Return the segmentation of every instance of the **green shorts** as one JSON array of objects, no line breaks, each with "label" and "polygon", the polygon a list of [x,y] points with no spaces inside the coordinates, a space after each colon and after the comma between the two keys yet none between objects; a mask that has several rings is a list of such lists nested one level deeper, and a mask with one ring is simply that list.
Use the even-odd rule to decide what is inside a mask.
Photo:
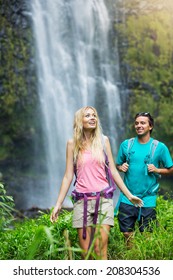
[{"label": "green shorts", "polygon": [[[100,200],[98,213],[97,224],[102,224],[107,225],[114,226],[114,214],[113,199],[107,199],[103,197],[101,197]],[[82,228],[83,226],[84,200],[82,199],[74,203],[73,214],[73,219],[72,224],[74,228]],[[88,199],[87,208],[87,226],[89,226],[93,225],[93,221],[95,209],[96,200],[94,199]]]}]

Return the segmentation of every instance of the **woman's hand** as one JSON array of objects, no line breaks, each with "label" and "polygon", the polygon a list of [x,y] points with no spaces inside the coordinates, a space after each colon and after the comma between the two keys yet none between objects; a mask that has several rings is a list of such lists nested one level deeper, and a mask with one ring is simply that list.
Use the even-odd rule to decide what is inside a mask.
[{"label": "woman's hand", "polygon": [[58,217],[59,213],[61,209],[61,205],[57,204],[54,208],[51,214],[50,219],[52,223],[56,221]]},{"label": "woman's hand", "polygon": [[132,196],[128,199],[137,207],[138,205],[138,207],[142,207],[143,205],[143,201],[139,198],[136,196],[130,195]]}]

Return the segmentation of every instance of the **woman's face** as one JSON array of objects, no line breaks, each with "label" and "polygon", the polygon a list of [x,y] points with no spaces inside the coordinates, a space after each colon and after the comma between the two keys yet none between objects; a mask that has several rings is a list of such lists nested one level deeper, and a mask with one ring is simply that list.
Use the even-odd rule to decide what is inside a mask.
[{"label": "woman's face", "polygon": [[83,128],[88,130],[89,129],[95,129],[97,125],[97,116],[93,109],[89,108],[85,110],[83,117]]}]

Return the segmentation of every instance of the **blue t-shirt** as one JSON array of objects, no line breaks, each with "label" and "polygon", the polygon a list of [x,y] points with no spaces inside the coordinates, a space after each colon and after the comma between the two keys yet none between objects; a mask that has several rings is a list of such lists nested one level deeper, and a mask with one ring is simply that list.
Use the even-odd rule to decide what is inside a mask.
[{"label": "blue t-shirt", "polygon": [[[173,162],[169,151],[167,147],[164,143],[160,142],[159,141],[152,158],[151,154],[152,146],[153,137],[146,143],[142,144],[138,141],[138,137],[136,137],[133,144],[128,153],[128,139],[122,142],[119,149],[117,157],[117,162],[116,160],[117,165],[121,165],[126,162],[128,157],[129,168],[127,172],[124,173],[124,182],[132,194],[142,198],[144,203],[144,207],[156,207],[156,193],[154,193],[154,189],[158,189],[159,185],[158,181],[159,177],[157,173],[148,173],[147,168],[147,164],[151,163],[155,165],[155,167],[171,168],[173,166]],[[123,195],[121,201],[128,204],[133,204],[125,197],[127,196]]]}]

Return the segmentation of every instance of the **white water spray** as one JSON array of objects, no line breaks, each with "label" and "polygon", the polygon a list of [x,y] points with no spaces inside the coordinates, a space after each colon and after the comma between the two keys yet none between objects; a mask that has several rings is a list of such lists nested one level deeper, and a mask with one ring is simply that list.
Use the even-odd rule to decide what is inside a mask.
[{"label": "white water spray", "polygon": [[[36,61],[38,69],[38,81],[39,79],[38,91],[42,113],[42,117],[43,129],[45,133],[45,143],[47,175],[46,185],[41,190],[41,198],[35,197],[35,203],[40,207],[51,207],[55,204],[58,192],[65,169],[66,145],[67,140],[72,137],[73,116],[76,110],[83,106],[90,105],[96,107],[100,117],[104,134],[109,135],[114,155],[116,151],[117,135],[117,126],[119,126],[121,118],[121,105],[118,87],[119,77],[118,61],[114,61],[117,57],[116,47],[110,49],[110,33],[113,27],[108,10],[103,0],[31,0],[31,4],[33,24],[33,28],[35,36],[35,43],[37,52]],[[71,204],[69,198],[66,198],[64,206]]]}]

